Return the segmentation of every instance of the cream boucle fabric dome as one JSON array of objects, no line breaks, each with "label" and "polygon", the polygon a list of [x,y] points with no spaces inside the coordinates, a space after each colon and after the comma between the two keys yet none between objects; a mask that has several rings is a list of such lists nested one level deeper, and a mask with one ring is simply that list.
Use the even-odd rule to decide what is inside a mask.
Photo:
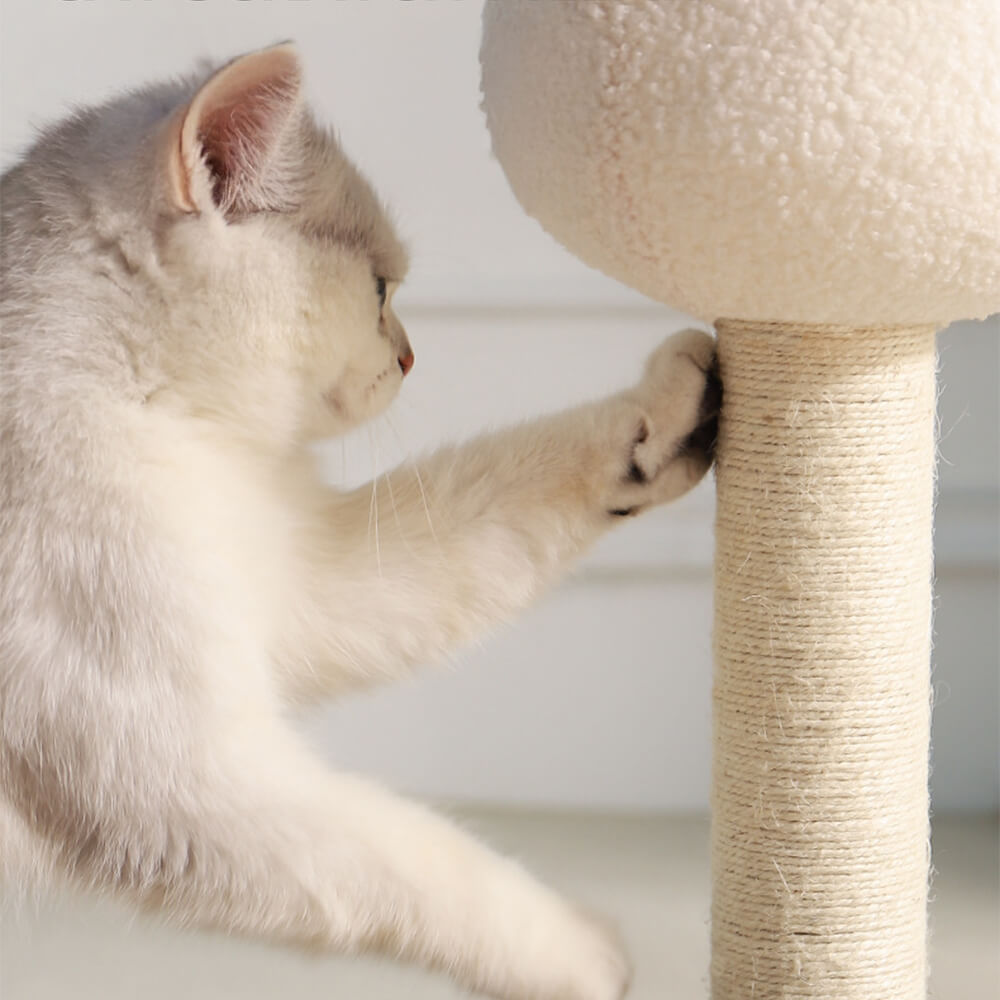
[{"label": "cream boucle fabric dome", "polygon": [[1000,308],[1000,4],[995,0],[802,0],[796,3],[735,0],[651,0],[572,2],[487,0],[482,51],[484,105],[496,153],[525,209],[585,261],[653,297],[696,316],[854,324],[929,323],[983,316]]}]

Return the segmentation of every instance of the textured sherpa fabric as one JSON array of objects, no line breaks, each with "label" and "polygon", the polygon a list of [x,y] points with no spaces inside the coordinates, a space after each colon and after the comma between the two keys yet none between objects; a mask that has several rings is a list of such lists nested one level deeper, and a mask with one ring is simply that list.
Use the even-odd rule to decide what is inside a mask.
[{"label": "textured sherpa fabric", "polygon": [[484,106],[496,153],[525,209],[584,261],[693,316],[856,324],[903,324],[980,317],[1000,308],[1000,0],[565,0],[486,0],[482,54]]}]

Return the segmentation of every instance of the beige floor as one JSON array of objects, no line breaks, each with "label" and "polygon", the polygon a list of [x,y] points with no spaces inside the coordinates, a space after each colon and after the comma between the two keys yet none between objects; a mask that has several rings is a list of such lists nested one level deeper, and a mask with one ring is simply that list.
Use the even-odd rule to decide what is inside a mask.
[{"label": "beige floor", "polygon": [[[0,999],[5,1000],[257,1000],[293,997],[306,1000],[443,1000],[461,995],[438,978],[372,963],[308,959],[295,954],[217,937],[179,934],[150,922],[131,920],[116,908],[77,900],[48,906],[32,917],[6,915],[0,928]],[[496,845],[519,856],[543,876],[572,895],[602,908],[620,922],[638,970],[630,1000],[694,999],[707,997],[708,926],[707,825],[702,819],[605,818],[480,811],[468,814],[472,825]],[[996,818],[942,819],[936,821],[931,996],[943,1000],[996,1000],[1000,995],[1000,902],[998,898],[998,831]]]}]

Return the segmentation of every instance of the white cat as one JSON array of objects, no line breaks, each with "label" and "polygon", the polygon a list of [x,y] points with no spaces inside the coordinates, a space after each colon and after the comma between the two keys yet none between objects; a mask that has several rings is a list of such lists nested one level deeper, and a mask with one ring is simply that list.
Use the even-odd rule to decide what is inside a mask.
[{"label": "white cat", "polygon": [[163,911],[177,921],[337,952],[375,951],[446,971],[465,986],[501,998],[613,1000],[627,989],[627,963],[614,935],[445,820],[356,777],[335,773],[303,747],[283,718],[288,705],[390,679],[513,616],[619,517],[684,494],[708,469],[718,391],[710,336],[680,333],[655,352],[639,385],[612,398],[439,452],[418,469],[396,471],[381,519],[380,566],[368,546],[370,490],[341,494],[320,482],[306,443],[353,427],[387,407],[414,360],[391,304],[406,258],[372,191],[300,101],[300,68],[293,48],[283,45],[242,57],[202,80],[152,86],[77,115],[49,130],[2,181],[3,271],[0,409],[0,866],[8,888],[63,877]]}]

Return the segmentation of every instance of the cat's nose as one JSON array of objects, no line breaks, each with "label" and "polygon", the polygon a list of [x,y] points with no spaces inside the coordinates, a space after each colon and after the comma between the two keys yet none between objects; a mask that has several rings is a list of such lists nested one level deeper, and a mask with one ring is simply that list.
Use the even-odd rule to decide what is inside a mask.
[{"label": "cat's nose", "polygon": [[398,359],[399,366],[404,378],[414,365],[414,355],[412,350],[408,350],[404,355],[400,355]]}]

